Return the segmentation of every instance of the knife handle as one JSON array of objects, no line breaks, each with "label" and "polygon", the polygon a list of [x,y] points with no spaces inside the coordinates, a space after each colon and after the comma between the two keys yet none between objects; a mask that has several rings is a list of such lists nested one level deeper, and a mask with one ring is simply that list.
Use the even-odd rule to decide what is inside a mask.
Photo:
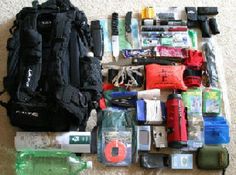
[{"label": "knife handle", "polygon": [[112,12],[112,35],[119,35],[119,32],[118,27],[119,23],[118,19],[119,17],[118,13],[114,12],[113,14]]},{"label": "knife handle", "polygon": [[103,29],[101,25],[99,20],[94,20],[96,21],[91,21],[91,33],[93,40],[93,49],[92,49],[94,53],[94,56],[100,58],[98,59],[102,60],[102,57],[104,53],[104,44]]},{"label": "knife handle", "polygon": [[131,27],[132,13],[131,11],[130,11],[126,13],[125,20],[125,29],[127,33],[130,33],[131,31]]}]

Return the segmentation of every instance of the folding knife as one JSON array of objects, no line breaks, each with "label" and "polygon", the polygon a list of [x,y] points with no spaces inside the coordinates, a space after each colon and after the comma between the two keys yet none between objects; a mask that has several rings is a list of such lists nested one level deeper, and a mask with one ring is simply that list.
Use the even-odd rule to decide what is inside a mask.
[{"label": "folding knife", "polygon": [[118,61],[119,57],[119,51],[120,53],[119,46],[119,27],[118,29],[119,23],[119,18],[118,20],[119,16],[118,13],[114,13],[116,12],[112,13],[112,19],[111,23],[112,33],[112,52],[113,56],[115,59],[115,61]]},{"label": "folding knife", "polygon": [[125,25],[126,37],[127,41],[131,44],[131,47],[133,47],[133,43],[132,32],[132,12],[130,11],[126,13],[125,20]]}]

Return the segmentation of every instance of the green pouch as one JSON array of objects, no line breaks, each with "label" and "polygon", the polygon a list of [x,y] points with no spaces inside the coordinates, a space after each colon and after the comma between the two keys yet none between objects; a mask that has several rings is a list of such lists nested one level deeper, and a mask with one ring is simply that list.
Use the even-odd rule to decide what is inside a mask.
[{"label": "green pouch", "polygon": [[192,117],[197,117],[201,118],[202,114],[202,90],[199,88],[189,88],[187,91],[183,92],[182,91],[182,96],[185,107],[187,107],[188,120],[189,119],[191,120]]},{"label": "green pouch", "polygon": [[196,158],[197,167],[200,169],[211,170],[223,170],[223,171],[228,167],[229,163],[229,155],[228,151],[225,147],[219,146],[205,146],[203,147],[198,149],[197,153]]}]

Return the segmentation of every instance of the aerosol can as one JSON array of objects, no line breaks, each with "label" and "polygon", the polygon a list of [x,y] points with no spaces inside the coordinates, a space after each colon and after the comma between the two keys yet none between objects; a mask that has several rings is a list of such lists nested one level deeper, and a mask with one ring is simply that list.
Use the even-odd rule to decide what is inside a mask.
[{"label": "aerosol can", "polygon": [[167,113],[167,134],[168,146],[174,148],[181,148],[185,146],[187,146],[187,125],[185,108],[183,103],[181,95],[179,94],[174,93],[169,95],[166,103]]}]

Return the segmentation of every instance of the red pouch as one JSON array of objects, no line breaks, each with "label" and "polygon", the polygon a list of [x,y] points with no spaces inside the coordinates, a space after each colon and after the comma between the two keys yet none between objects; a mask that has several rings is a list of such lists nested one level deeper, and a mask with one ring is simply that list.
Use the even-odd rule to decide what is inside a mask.
[{"label": "red pouch", "polygon": [[146,69],[146,89],[152,89],[156,88],[161,89],[172,89],[187,90],[187,86],[184,83],[183,79],[183,75],[185,68],[185,66],[184,65],[174,66],[164,66],[156,64],[150,64],[145,67]]},{"label": "red pouch", "polygon": [[192,69],[199,70],[201,69],[203,64],[204,60],[202,53],[202,52],[195,50],[188,50],[188,56],[185,60],[185,63],[184,64],[188,67]]},{"label": "red pouch", "polygon": [[200,70],[186,69],[184,72],[184,77],[183,75],[184,82],[187,87],[199,87],[201,86],[202,78],[202,71]]}]

